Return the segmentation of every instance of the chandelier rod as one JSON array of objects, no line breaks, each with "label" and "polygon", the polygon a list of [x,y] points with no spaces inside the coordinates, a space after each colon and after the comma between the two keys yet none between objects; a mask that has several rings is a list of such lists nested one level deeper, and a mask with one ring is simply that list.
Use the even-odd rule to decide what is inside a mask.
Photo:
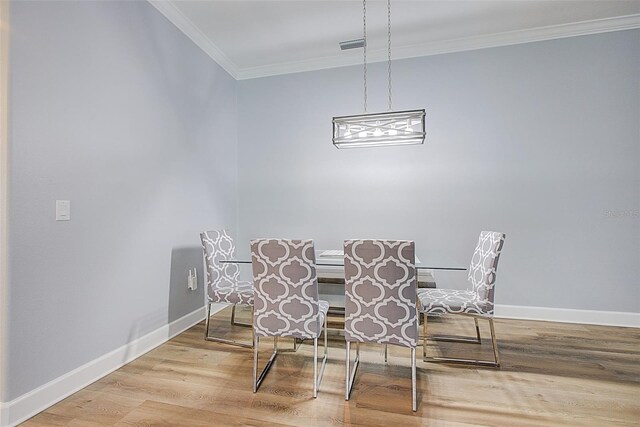
[{"label": "chandelier rod", "polygon": [[387,4],[388,30],[388,110],[392,112],[392,95],[391,72],[391,0],[387,0]]},{"label": "chandelier rod", "polygon": [[[392,111],[392,88],[391,65],[391,0],[387,0],[387,56],[388,92],[388,111]],[[363,76],[364,88],[363,86],[364,94],[364,112],[368,112],[367,73],[367,38],[366,15],[366,0],[363,0],[363,39],[364,43],[363,50]]]},{"label": "chandelier rod", "polygon": [[366,0],[363,0],[363,38],[364,42],[363,51],[363,70],[364,92],[364,112],[367,113],[367,48],[366,25]]}]

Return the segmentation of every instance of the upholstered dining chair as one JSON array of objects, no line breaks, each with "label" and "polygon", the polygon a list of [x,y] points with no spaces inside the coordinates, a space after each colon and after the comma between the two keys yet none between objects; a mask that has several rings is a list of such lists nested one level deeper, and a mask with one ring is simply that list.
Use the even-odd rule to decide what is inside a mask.
[{"label": "upholstered dining chair", "polygon": [[[314,355],[314,372],[313,397],[317,398],[317,393],[327,360],[327,339],[326,330],[327,314],[329,306],[328,302],[319,299],[315,260],[313,240],[258,239],[251,241],[251,253],[255,298],[253,322],[254,342],[253,391],[257,391],[278,354],[278,337],[292,337],[296,339],[313,339]],[[273,337],[274,341],[273,352],[262,372],[258,376],[258,360],[259,342],[261,337]],[[318,338],[324,330],[324,354],[320,371],[318,373]]]},{"label": "upholstered dining chair", "polygon": [[[493,320],[494,310],[494,295],[496,275],[498,263],[505,239],[505,234],[500,232],[481,231],[470,265],[468,273],[468,280],[471,285],[471,290],[437,289],[418,289],[418,297],[423,317],[423,361],[472,364],[481,366],[500,367],[500,362]],[[476,338],[456,337],[431,337],[435,341],[442,341],[481,344],[481,340],[478,319],[485,319],[489,321],[494,359],[490,361],[442,357],[427,357],[427,315],[445,315],[453,314],[470,316],[474,318]]]},{"label": "upholstered dining chair", "polygon": [[207,285],[205,295],[207,310],[205,333],[205,340],[218,342],[251,348],[253,344],[209,336],[210,325],[211,305],[215,303],[232,304],[231,322],[233,325],[252,326],[248,324],[243,324],[235,321],[236,304],[253,307],[254,299],[252,282],[239,280],[239,268],[237,264],[231,263],[221,263],[221,261],[234,259],[235,253],[235,248],[233,240],[226,229],[206,231],[200,234],[207,273]]},{"label": "upholstered dining chair", "polygon": [[[416,300],[415,246],[414,241],[367,240],[346,240],[344,245],[345,291],[345,326],[346,354],[345,399],[349,400],[359,362],[359,343],[370,343],[385,344],[385,357],[387,344],[411,348],[412,396],[412,410],[416,412],[416,348],[418,340],[418,318]],[[353,368],[350,370],[350,345],[356,342],[356,357]]]}]

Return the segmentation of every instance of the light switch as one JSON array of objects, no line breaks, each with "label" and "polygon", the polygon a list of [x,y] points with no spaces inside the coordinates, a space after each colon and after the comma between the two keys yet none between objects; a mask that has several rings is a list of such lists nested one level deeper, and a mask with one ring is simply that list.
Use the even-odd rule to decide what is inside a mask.
[{"label": "light switch", "polygon": [[70,220],[70,200],[56,200],[56,221],[66,221]]}]

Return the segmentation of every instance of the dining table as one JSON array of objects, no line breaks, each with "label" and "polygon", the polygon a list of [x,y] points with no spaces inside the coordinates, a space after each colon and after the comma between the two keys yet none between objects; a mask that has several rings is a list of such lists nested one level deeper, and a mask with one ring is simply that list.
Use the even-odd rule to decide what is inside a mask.
[{"label": "dining table", "polygon": [[[316,267],[344,267],[344,263],[343,252],[339,250],[324,250],[317,253],[315,263]],[[415,258],[415,266],[416,270],[432,270],[455,271],[466,271],[466,267],[439,266],[431,265],[421,262],[417,255]],[[230,259],[228,260],[221,260],[220,263],[243,264],[251,264],[251,259]]]},{"label": "dining table", "polygon": [[[316,251],[316,260],[315,264],[318,276],[319,291],[321,298],[328,301],[330,305],[329,314],[339,314],[344,313],[344,256],[342,250],[329,249]],[[424,263],[416,256],[415,261],[415,265],[419,288],[433,288],[436,286],[433,280],[433,273],[436,271],[467,271],[465,267],[441,265],[436,265],[429,263]],[[219,263],[240,264],[238,265],[251,264],[251,260],[244,258],[235,258],[237,259],[220,260]],[[424,280],[420,280],[421,274],[423,278],[427,277],[431,277],[432,281]]]}]

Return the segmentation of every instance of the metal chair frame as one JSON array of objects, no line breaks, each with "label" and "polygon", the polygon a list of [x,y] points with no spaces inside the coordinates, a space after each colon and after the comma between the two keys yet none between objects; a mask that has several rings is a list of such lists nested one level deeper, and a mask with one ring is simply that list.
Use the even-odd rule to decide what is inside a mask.
[{"label": "metal chair frame", "polygon": [[493,317],[484,316],[464,313],[446,313],[461,316],[473,317],[475,325],[476,334],[476,338],[449,336],[433,336],[431,339],[435,341],[462,343],[481,344],[481,340],[478,319],[484,319],[489,321],[494,359],[493,361],[445,357],[427,357],[427,341],[428,337],[427,332],[427,313],[423,311],[423,361],[427,362],[465,364],[488,367],[500,368],[500,361],[495,332]]},{"label": "metal chair frame", "polygon": [[[323,375],[327,360],[328,352],[327,323],[327,316],[325,316],[323,328],[314,339],[314,374],[313,397],[317,398],[318,389]],[[254,333],[254,337],[253,384],[253,392],[256,393],[271,367],[275,361],[278,353],[278,336],[274,336],[274,343],[273,352],[262,371],[258,376],[259,342],[260,337]],[[324,336],[324,353],[320,370],[318,374],[318,338],[322,333]],[[296,348],[295,345],[298,339],[294,338],[294,352],[299,348],[304,338]],[[280,350],[280,352],[286,352],[286,350]]]},{"label": "metal chair frame", "polygon": [[[210,327],[211,308],[212,302],[207,302],[207,312],[205,324],[205,328],[204,339],[207,341],[218,342],[226,344],[233,345],[246,348],[253,348],[253,342],[249,343],[233,340],[223,339],[225,338],[214,337],[209,335]],[[235,310],[237,304],[233,304],[231,318],[231,324],[234,325],[246,327],[250,327],[253,325],[237,322],[235,322]],[[253,312],[253,306],[252,309]]]},{"label": "metal chair frame", "polygon": [[[350,366],[351,352],[351,341],[346,341],[346,359],[345,382],[346,385],[345,390],[345,400],[348,401],[351,394],[357,369],[359,365],[360,357],[360,342],[356,341],[356,356],[352,370]],[[412,390],[412,411],[417,411],[416,386],[416,347],[410,347],[411,351]],[[387,360],[387,346],[385,343],[385,363]]]},{"label": "metal chair frame", "polygon": [[[207,303],[207,313],[205,327],[204,339],[207,341],[217,342],[247,348],[253,348],[253,338],[251,343],[246,343],[234,340],[230,340],[209,336],[210,327],[211,307],[212,302]],[[235,313],[237,304],[233,304],[231,316],[231,324],[236,326],[247,327],[253,327],[251,323],[235,322]],[[304,341],[294,338],[293,348],[289,350],[281,350],[281,352],[296,352],[302,343]],[[253,306],[251,310],[253,315]]]},{"label": "metal chair frame", "polygon": [[252,327],[252,324],[250,323],[235,322],[235,316],[236,308],[237,304],[233,304],[231,316],[231,324],[236,326],[251,327]]}]

